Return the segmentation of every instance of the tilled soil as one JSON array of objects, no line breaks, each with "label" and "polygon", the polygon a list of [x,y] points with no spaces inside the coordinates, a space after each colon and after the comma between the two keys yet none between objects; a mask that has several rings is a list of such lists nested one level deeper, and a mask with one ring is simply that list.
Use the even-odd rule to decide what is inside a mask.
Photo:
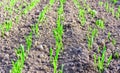
[{"label": "tilled soil", "polygon": [[[58,69],[60,69],[62,64],[64,65],[63,73],[98,73],[97,69],[94,66],[93,54],[96,53],[98,54],[100,53],[97,53],[98,47],[103,47],[103,43],[107,46],[107,50],[106,57],[107,58],[116,51],[120,52],[120,21],[115,19],[110,13],[107,13],[103,7],[98,6],[98,0],[97,1],[93,0],[87,0],[87,4],[98,12],[95,18],[91,18],[89,14],[86,15],[87,21],[87,22],[84,27],[81,26],[78,17],[78,10],[75,6],[72,0],[67,0],[64,6],[64,15],[65,17],[63,25],[64,29],[64,33],[63,38],[64,49],[60,54],[58,63]],[[52,31],[56,26],[57,13],[57,9],[59,5],[59,2],[56,2],[51,9],[47,12],[46,17],[44,22],[40,24],[39,29],[40,29],[39,36],[40,37],[35,37],[33,34],[33,44],[29,54],[26,60],[24,68],[22,72],[23,73],[53,73],[53,67],[50,63],[49,54],[49,49],[52,47],[55,51],[55,42]],[[39,4],[26,15],[21,17],[19,22],[17,25],[15,22],[9,33],[5,33],[5,34],[4,38],[0,37],[0,64],[0,73],[9,73],[9,72],[12,67],[12,66],[11,62],[17,60],[14,49],[18,47],[21,44],[25,45],[25,36],[27,36],[31,30],[30,26],[34,25],[35,24],[40,12],[41,12],[44,7],[50,1],[46,0],[41,0]],[[89,32],[88,27],[89,25],[93,28],[97,28],[95,25],[95,20],[99,18],[103,18],[105,21],[105,28],[106,29],[102,30],[98,28],[99,32],[93,44],[93,47],[90,51],[87,46],[87,33]],[[105,69],[104,73],[120,73],[120,59],[117,59],[113,57],[109,67]],[[107,36],[108,32],[112,33],[111,34],[111,40],[114,38],[116,40],[116,44],[114,46],[111,41],[108,41]],[[4,14],[4,10],[3,12],[1,7],[0,10],[1,10],[0,17]],[[0,22],[1,24],[3,20],[5,20],[4,16],[1,20],[0,18]],[[80,3],[82,3],[81,0]]]}]

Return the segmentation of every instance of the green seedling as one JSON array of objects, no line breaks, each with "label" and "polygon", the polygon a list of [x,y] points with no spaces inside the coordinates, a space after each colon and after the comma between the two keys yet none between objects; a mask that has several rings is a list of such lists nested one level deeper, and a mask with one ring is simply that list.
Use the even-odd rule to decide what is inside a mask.
[{"label": "green seedling", "polygon": [[10,72],[11,73],[22,73],[22,69],[23,69],[26,56],[25,49],[24,51],[24,46],[22,45],[21,44],[19,48],[15,50],[17,57],[18,58],[16,62],[12,61],[12,66],[13,66]]},{"label": "green seedling", "polygon": [[98,21],[97,19],[95,23],[99,28],[104,29],[105,27],[105,25],[103,20],[99,19]]},{"label": "green seedling", "polygon": [[115,16],[118,20],[120,17],[120,6],[119,6],[115,14]]},{"label": "green seedling", "polygon": [[63,73],[63,69],[64,65],[62,64],[61,68],[58,73]]},{"label": "green seedling", "polygon": [[103,47],[102,56],[98,56],[98,60],[96,54],[94,54],[94,63],[97,67],[99,72],[102,73],[104,71],[105,67],[108,67],[112,59],[112,55],[110,55],[106,63],[105,64],[105,59],[106,47],[105,46]]},{"label": "green seedling", "polygon": [[2,37],[4,37],[5,30],[4,29],[4,25],[0,24],[0,29],[1,33],[0,31]]},{"label": "green seedling", "polygon": [[49,3],[51,7],[55,2],[55,0],[50,0],[50,2]]},{"label": "green seedling", "polygon": [[102,7],[103,6],[103,2],[101,1],[100,0],[98,4]]},{"label": "green seedling", "polygon": [[115,45],[116,45],[116,40],[114,39],[112,39],[112,44]]},{"label": "green seedling", "polygon": [[32,0],[32,2],[24,9],[23,13],[26,14],[36,6],[38,2],[39,4],[40,0]]},{"label": "green seedling", "polygon": [[45,15],[48,9],[48,5],[46,6],[45,6],[41,13],[39,15],[38,22],[41,22],[39,23],[43,22],[44,18],[45,20]]},{"label": "green seedling", "polygon": [[88,41],[88,47],[89,49],[92,48],[92,45],[96,36],[97,36],[98,30],[94,28],[91,32],[91,36],[90,34],[87,35]]},{"label": "green seedling", "polygon": [[54,49],[50,48],[50,59],[51,63],[53,59],[53,50]]},{"label": "green seedling", "polygon": [[50,50],[50,59],[52,62],[52,64],[54,68],[54,73],[60,73],[63,71],[59,70],[61,71],[57,71],[58,63],[58,59],[60,51],[63,49],[62,37],[63,35],[63,25],[61,23],[63,18],[64,19],[63,17],[62,19],[63,12],[64,14],[63,10],[63,6],[66,0],[60,0],[60,6],[58,10],[58,17],[56,23],[56,27],[53,31],[53,34],[55,39],[56,47],[55,56],[53,56],[53,51],[51,47]]},{"label": "green seedling", "polygon": [[82,26],[84,26],[86,22],[85,14],[86,14],[85,10],[84,9],[80,9],[79,12],[79,18]]},{"label": "green seedling", "polygon": [[9,12],[11,14],[12,14],[14,9],[14,5],[16,4],[17,0],[10,0],[9,4],[5,6],[5,10]]},{"label": "green seedling", "polygon": [[7,32],[12,28],[12,21],[10,20],[8,21],[7,21],[4,23],[5,29]]},{"label": "green seedling", "polygon": [[81,6],[78,1],[79,0],[73,0],[73,1],[75,5],[79,10],[79,12],[78,16],[82,26],[84,26],[86,22],[86,16],[85,18],[86,13],[85,9],[81,7]]},{"label": "green seedling", "polygon": [[73,0],[73,1],[75,5],[78,9],[81,9],[81,7],[78,1],[79,0]]},{"label": "green seedling", "polygon": [[110,41],[111,33],[109,31],[107,36],[109,41]]},{"label": "green seedling", "polygon": [[32,45],[32,32],[30,32],[30,34],[25,38],[27,47],[27,48],[28,53]]},{"label": "green seedling", "polygon": [[39,24],[37,22],[36,24],[32,26],[32,30],[33,32],[36,36],[36,38],[39,34]]},{"label": "green seedling", "polygon": [[112,3],[116,4],[118,1],[119,0],[111,0]]},{"label": "green seedling", "polygon": [[120,57],[118,52],[115,52],[114,55],[115,58],[118,59],[120,58],[118,57]]},{"label": "green seedling", "polygon": [[112,12],[112,16],[115,16],[114,6],[113,4],[111,8],[110,9],[111,14]]},{"label": "green seedling", "polygon": [[95,10],[91,10],[90,13],[92,16],[92,17],[96,17],[95,16],[97,13],[97,11]]},{"label": "green seedling", "polygon": [[109,3],[107,2],[106,1],[104,6],[107,12],[109,12]]}]

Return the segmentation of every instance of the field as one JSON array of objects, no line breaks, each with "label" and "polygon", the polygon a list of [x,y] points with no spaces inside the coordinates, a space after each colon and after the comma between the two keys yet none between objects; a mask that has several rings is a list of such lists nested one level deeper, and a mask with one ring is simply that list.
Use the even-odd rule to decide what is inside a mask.
[{"label": "field", "polygon": [[120,1],[118,0],[0,0],[0,73],[120,73]]}]

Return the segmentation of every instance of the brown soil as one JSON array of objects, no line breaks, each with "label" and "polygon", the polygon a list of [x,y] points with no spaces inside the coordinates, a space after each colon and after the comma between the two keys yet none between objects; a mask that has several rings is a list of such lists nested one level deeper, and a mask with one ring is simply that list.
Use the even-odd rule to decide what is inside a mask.
[{"label": "brown soil", "polygon": [[[92,19],[89,14],[87,16],[86,14],[87,22],[84,27],[81,26],[78,17],[78,10],[75,6],[72,0],[67,0],[64,6],[64,11],[65,19],[63,24],[64,28],[64,32],[63,39],[64,48],[63,52],[60,53],[58,65],[58,69],[60,69],[60,68],[63,63],[64,67],[63,73],[98,73],[97,69],[94,66],[93,54],[98,52],[97,51],[98,47],[103,47],[104,43],[107,47],[107,51],[106,56],[107,58],[116,51],[120,52],[120,20],[116,20],[110,13],[107,13],[103,7],[98,6],[98,1],[92,0],[87,1],[87,4],[98,12],[96,18]],[[49,49],[52,47],[55,51],[55,42],[52,31],[55,27],[56,26],[57,12],[57,7],[59,6],[59,2],[56,2],[50,10],[46,15],[46,18],[44,22],[40,24],[39,29],[40,29],[39,36],[37,39],[34,34],[33,37],[33,44],[29,54],[26,60],[24,68],[22,73],[53,73],[53,67],[50,63],[49,54]],[[15,48],[19,47],[20,44],[23,44],[26,48],[25,43],[25,36],[28,35],[31,30],[30,26],[35,24],[36,20],[39,16],[39,12],[41,12],[44,7],[50,1],[46,0],[41,0],[41,2],[33,9],[27,15],[23,15],[20,19],[19,23],[17,24],[16,25],[14,18],[13,20],[14,24],[10,32],[5,33],[5,34],[4,38],[0,37],[0,64],[0,73],[9,73],[9,72],[12,67],[12,66],[11,62],[17,60],[15,53]],[[98,28],[99,32],[99,33],[95,40],[93,44],[93,48],[90,50],[88,50],[87,43],[87,36],[86,36],[89,31],[87,26],[91,26],[92,28],[96,28],[95,24],[95,20],[99,18],[103,18],[105,21],[105,28],[106,29],[102,30]],[[104,73],[120,73],[120,59],[117,59],[113,57],[109,67],[105,69]],[[0,8],[0,23],[1,23],[7,18],[11,18],[5,16],[5,12],[1,6]],[[108,41],[107,36],[108,32],[111,32],[111,39],[115,39],[117,44],[113,45],[111,41]],[[14,14],[15,16],[18,14]]]}]

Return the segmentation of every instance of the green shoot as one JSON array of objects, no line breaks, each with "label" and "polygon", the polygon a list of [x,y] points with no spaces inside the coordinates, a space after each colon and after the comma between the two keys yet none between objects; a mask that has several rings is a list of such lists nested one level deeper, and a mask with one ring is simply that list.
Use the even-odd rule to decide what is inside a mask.
[{"label": "green shoot", "polygon": [[120,6],[118,6],[118,8],[115,14],[115,16],[118,20],[120,17]]},{"label": "green shoot", "polygon": [[73,0],[73,1],[75,5],[79,10],[79,15],[78,16],[82,26],[84,26],[86,22],[86,16],[85,18],[86,13],[85,9],[81,7],[78,1],[79,0]]},{"label": "green shoot", "polygon": [[58,73],[63,73],[63,69],[64,65],[62,64],[61,68]]},{"label": "green shoot", "polygon": [[107,2],[106,1],[104,6],[107,12],[109,12],[109,3]]},{"label": "green shoot", "polygon": [[110,7],[110,12],[112,12],[112,16],[115,16],[114,5],[112,5],[111,9]]},{"label": "green shoot", "polygon": [[49,5],[50,3],[50,7],[51,6],[54,4],[55,0],[50,0]]},{"label": "green shoot", "polygon": [[50,61],[52,61],[53,51],[52,47],[51,49],[50,47]]},{"label": "green shoot", "polygon": [[56,47],[55,56],[53,56],[53,51],[51,47],[50,50],[50,59],[52,62],[52,64],[54,68],[54,73],[61,73],[62,71],[63,70],[57,71],[58,61],[59,54],[60,52],[63,48],[62,38],[63,34],[63,25],[61,23],[62,19],[64,19],[62,16],[64,12],[63,10],[63,6],[66,0],[60,0],[60,6],[58,10],[58,17],[56,23],[57,26],[56,27],[53,31],[53,34],[55,39]]},{"label": "green shoot", "polygon": [[98,4],[102,7],[103,6],[103,2],[101,1],[100,0]]},{"label": "green shoot", "polygon": [[99,28],[104,29],[105,27],[105,25],[103,20],[99,19],[98,21],[97,19],[95,23]]},{"label": "green shoot", "polygon": [[116,40],[114,39],[112,39],[112,44],[115,45],[116,45]]},{"label": "green shoot", "polygon": [[115,5],[118,1],[119,0],[111,0],[111,3],[112,1]]},{"label": "green shoot", "polygon": [[91,13],[92,17],[96,17],[95,16],[97,13],[97,11],[95,10],[90,10],[90,15]]},{"label": "green shoot", "polygon": [[29,6],[28,6],[24,9],[23,13],[25,14],[29,13],[27,12],[31,10],[37,5],[38,2],[39,4],[40,0],[32,0],[32,1]]},{"label": "green shoot", "polygon": [[4,23],[6,31],[9,31],[11,29],[12,25],[12,21],[10,20],[11,21],[7,21]]},{"label": "green shoot", "polygon": [[32,45],[32,32],[30,32],[30,34],[25,38],[27,47],[27,48],[28,53]]},{"label": "green shoot", "polygon": [[108,40],[110,40],[111,34],[109,31],[107,36],[108,38]]},{"label": "green shoot", "polygon": [[16,62],[12,61],[12,64],[13,66],[10,72],[11,73],[22,73],[22,70],[24,66],[25,59],[26,57],[25,58],[26,54],[24,48],[23,44],[22,46],[21,44],[20,47],[16,50],[16,54],[18,59]]},{"label": "green shoot", "polygon": [[119,59],[120,57],[119,53],[117,52],[115,52],[113,56],[117,59]]},{"label": "green shoot", "polygon": [[36,36],[36,38],[39,34],[39,24],[37,22],[36,24],[32,26],[32,30],[33,32]]},{"label": "green shoot", "polygon": [[94,41],[94,38],[97,36],[98,30],[94,28],[91,32],[91,36],[90,34],[87,35],[88,41],[88,47],[89,49],[92,48],[92,45]]},{"label": "green shoot", "polygon": [[107,63],[106,67],[108,67],[112,59],[112,55],[110,55],[107,61]]},{"label": "green shoot", "polygon": [[97,67],[99,72],[102,73],[103,72],[105,67],[108,67],[112,59],[112,55],[110,55],[105,65],[105,59],[106,47],[105,46],[103,47],[102,56],[98,56],[98,59],[96,59],[97,57],[95,53],[94,56],[94,63]]}]

